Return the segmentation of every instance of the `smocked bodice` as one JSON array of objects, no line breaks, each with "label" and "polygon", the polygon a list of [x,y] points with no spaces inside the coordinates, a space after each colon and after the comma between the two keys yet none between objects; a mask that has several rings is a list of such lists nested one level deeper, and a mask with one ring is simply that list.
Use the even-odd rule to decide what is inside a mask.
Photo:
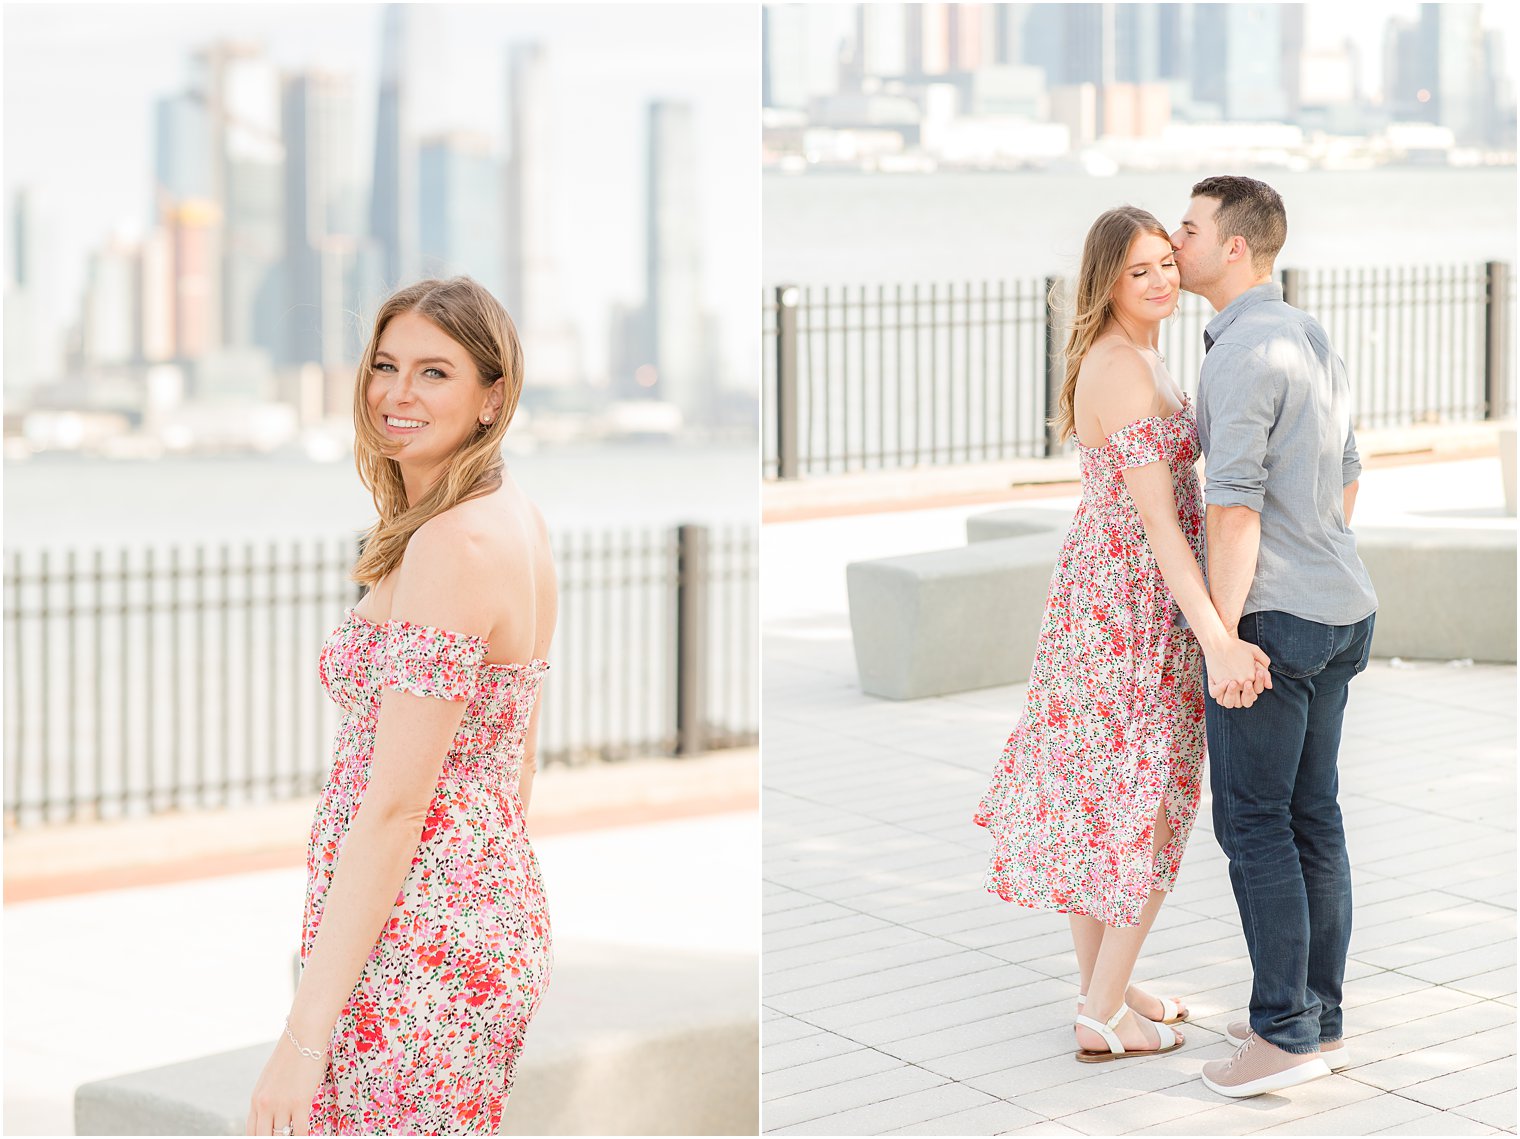
[{"label": "smocked bodice", "polygon": [[486,663],[488,644],[482,637],[405,621],[372,622],[351,610],[322,646],[319,662],[321,680],[326,693],[345,713],[339,736],[360,736],[339,747],[339,757],[370,756],[383,689],[392,688],[418,695],[465,701],[467,706],[442,770],[443,777],[515,781],[520,771],[526,734],[547,664],[544,660],[506,664]]},{"label": "smocked bodice", "polygon": [[1172,474],[1175,496],[1184,533],[1196,547],[1202,538],[1201,513],[1196,506],[1200,497],[1195,466],[1200,454],[1199,435],[1191,401],[1185,397],[1183,406],[1174,415],[1146,417],[1115,430],[1101,447],[1091,448],[1078,445],[1082,485],[1082,511],[1103,524],[1123,523],[1143,529],[1140,516],[1121,475],[1124,469],[1159,461],[1167,462]]}]

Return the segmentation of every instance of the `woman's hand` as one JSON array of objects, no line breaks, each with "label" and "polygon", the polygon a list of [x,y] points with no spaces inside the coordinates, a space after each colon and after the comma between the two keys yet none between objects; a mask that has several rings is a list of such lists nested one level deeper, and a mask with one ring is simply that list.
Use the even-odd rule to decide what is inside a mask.
[{"label": "woman's hand", "polygon": [[1212,652],[1205,653],[1209,693],[1221,706],[1229,708],[1250,708],[1261,691],[1271,688],[1270,658],[1257,646],[1233,636],[1224,645]]},{"label": "woman's hand", "polygon": [[309,1116],[312,1103],[328,1064],[328,1058],[312,1059],[302,1055],[283,1034],[277,1043],[254,1088],[247,1124],[247,1134],[262,1136],[284,1134],[282,1129],[289,1123],[293,1135],[309,1135]]}]

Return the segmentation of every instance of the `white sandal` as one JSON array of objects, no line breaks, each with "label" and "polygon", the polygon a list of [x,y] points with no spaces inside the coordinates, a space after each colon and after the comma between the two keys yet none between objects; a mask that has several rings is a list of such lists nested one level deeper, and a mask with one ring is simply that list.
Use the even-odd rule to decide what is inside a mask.
[{"label": "white sandal", "polygon": [[1114,1030],[1117,1025],[1130,1010],[1127,1005],[1122,1004],[1107,1022],[1099,1022],[1080,1013],[1076,1018],[1076,1023],[1097,1033],[1103,1038],[1108,1047],[1107,1051],[1080,1049],[1075,1054],[1075,1060],[1086,1063],[1101,1063],[1123,1058],[1132,1058],[1168,1052],[1180,1047],[1182,1042],[1177,1033],[1170,1027],[1162,1023],[1152,1022],[1158,1034],[1158,1048],[1127,1051]]}]

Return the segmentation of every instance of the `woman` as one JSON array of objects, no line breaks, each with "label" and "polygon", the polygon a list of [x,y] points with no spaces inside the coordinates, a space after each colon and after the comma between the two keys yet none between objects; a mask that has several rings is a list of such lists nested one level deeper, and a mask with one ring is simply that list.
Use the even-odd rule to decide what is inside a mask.
[{"label": "woman", "polygon": [[[1007,901],[1068,913],[1080,975],[1077,1059],[1090,1062],[1178,1048],[1184,1038],[1168,1026],[1187,1018],[1187,1010],[1129,984],[1141,946],[1174,879],[1197,810],[1204,743],[1204,692],[1199,659],[1201,646],[1213,692],[1238,683],[1243,700],[1252,701],[1267,681],[1265,655],[1229,634],[1212,605],[1200,566],[1204,540],[1202,501],[1193,467],[1200,450],[1191,404],[1169,375],[1157,346],[1161,323],[1176,308],[1180,281],[1166,229],[1147,211],[1125,206],[1101,215],[1085,240],[1055,428],[1077,440],[1084,492],[1053,575],[1022,718],[1010,739],[975,818],[995,839],[985,886]],[[1175,621],[1179,606],[1189,628]]]},{"label": "woman", "polygon": [[344,712],[329,776],[311,830],[300,983],[282,1033],[254,1091],[248,1134],[496,1133],[526,1029],[551,970],[549,924],[539,871],[524,828],[538,728],[537,697],[557,612],[556,580],[545,523],[502,466],[501,442],[522,390],[523,356],[511,320],[491,294],[467,278],[425,281],[392,295],[381,308],[360,367],[354,402],[356,463],[380,513],[352,575],[370,589],[323,646],[322,684]]}]

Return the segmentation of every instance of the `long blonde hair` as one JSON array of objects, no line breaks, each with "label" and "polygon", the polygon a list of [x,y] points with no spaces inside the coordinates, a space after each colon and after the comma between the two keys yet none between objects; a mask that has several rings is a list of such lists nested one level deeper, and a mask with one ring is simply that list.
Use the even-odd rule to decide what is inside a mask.
[{"label": "long blonde hair", "polygon": [[[459,276],[447,280],[427,279],[398,291],[382,304],[359,365],[354,393],[355,460],[360,478],[371,494],[380,519],[365,533],[363,549],[350,574],[352,580],[372,587],[399,565],[412,534],[427,521],[466,500],[492,492],[502,485],[502,438],[519,402],[523,380],[523,355],[515,326],[502,306],[490,292],[469,277]],[[479,372],[482,390],[503,379],[503,405],[489,425],[478,424],[453,457],[444,473],[418,502],[409,504],[399,464],[391,457],[401,448],[373,423],[366,397],[380,337],[392,319],[408,311],[427,319],[466,350]]]},{"label": "long blonde hair", "polygon": [[1110,320],[1113,290],[1126,265],[1130,249],[1138,235],[1150,233],[1170,242],[1170,235],[1154,215],[1138,207],[1122,206],[1103,213],[1091,226],[1084,242],[1070,328],[1064,349],[1065,373],[1051,425],[1063,441],[1075,433],[1074,401],[1078,374],[1085,356]]}]

